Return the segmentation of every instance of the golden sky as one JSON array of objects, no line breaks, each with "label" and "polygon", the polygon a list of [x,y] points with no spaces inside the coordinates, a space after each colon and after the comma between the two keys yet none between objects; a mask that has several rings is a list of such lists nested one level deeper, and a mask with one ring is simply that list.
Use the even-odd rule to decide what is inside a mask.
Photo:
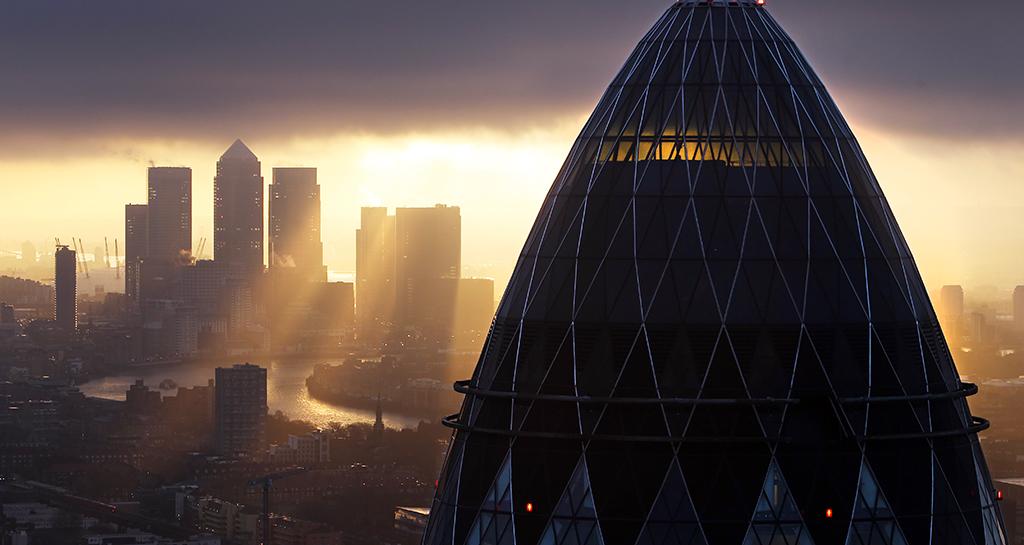
[{"label": "golden sky", "polygon": [[[246,142],[261,159],[267,184],[272,166],[317,166],[322,189],[323,231],[327,264],[336,271],[354,270],[354,236],[360,206],[427,206],[440,203],[462,206],[465,273],[493,277],[503,286],[543,198],[582,123],[583,116],[512,134],[484,130],[386,135],[351,135],[281,142],[253,140]],[[854,127],[916,257],[923,276],[930,288],[946,283],[989,284],[1005,289],[1024,281],[1024,213],[1024,156],[1017,145],[955,144],[859,125],[853,120]],[[42,245],[54,237],[81,237],[88,253],[105,237],[123,239],[123,203],[145,201],[146,171],[150,159],[159,165],[181,165],[193,167],[194,238],[212,237],[212,181],[216,159],[224,150],[185,142],[110,142],[106,149],[81,157],[19,160],[8,158],[0,160],[5,202],[0,239],[5,247],[14,248],[25,238]]]},{"label": "golden sky", "polygon": [[[377,3],[316,0],[300,6],[276,2],[124,2],[102,0],[50,9],[49,0],[11,5],[0,23],[0,101],[0,249],[16,249],[24,239],[48,249],[54,237],[81,237],[87,252],[103,244],[103,237],[123,239],[123,204],[145,201],[147,165],[193,167],[194,239],[212,236],[212,178],[217,158],[235,138],[242,138],[260,158],[267,183],[273,166],[317,166],[323,197],[323,234],[327,265],[338,272],[354,270],[354,235],[360,205],[423,206],[444,203],[462,207],[465,274],[494,277],[502,288],[545,194],[588,114],[636,41],[669,3],[662,0],[637,0],[626,7],[618,0],[501,3],[403,2],[385,10]],[[1017,69],[1024,39],[1017,26],[1024,10],[1020,0],[992,0],[986,10],[965,10],[955,0],[864,0],[769,0],[769,10],[788,29],[823,79],[860,139],[930,288],[948,283],[1005,288],[1024,283],[1024,137],[1024,72]]]}]

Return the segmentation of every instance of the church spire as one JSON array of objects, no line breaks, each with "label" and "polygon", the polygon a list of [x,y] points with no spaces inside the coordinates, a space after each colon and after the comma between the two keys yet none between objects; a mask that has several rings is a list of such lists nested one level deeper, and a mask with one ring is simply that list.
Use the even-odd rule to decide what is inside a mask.
[{"label": "church spire", "polygon": [[376,413],[375,424],[374,422],[373,431],[374,439],[379,443],[383,438],[384,429],[383,414],[381,395],[379,391],[377,395]]}]

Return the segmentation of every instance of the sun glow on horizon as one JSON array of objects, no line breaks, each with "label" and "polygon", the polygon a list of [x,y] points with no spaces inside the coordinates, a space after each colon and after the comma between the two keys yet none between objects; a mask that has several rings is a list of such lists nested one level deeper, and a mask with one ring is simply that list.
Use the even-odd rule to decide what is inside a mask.
[{"label": "sun glow on horizon", "polygon": [[[394,135],[343,135],[321,139],[296,139],[279,142],[243,138],[259,157],[266,186],[274,166],[316,166],[322,191],[322,230],[326,265],[335,270],[354,270],[354,235],[361,206],[431,206],[440,203],[462,207],[464,262],[473,275],[494,277],[502,289],[543,198],[574,139],[578,128],[575,121],[517,134],[487,131]],[[124,239],[124,204],[146,202],[146,167],[171,165],[192,167],[193,188],[193,238],[196,245],[203,236],[212,241],[213,179],[216,161],[232,140],[226,138],[223,144],[167,142],[111,142],[89,154],[56,160],[0,158],[0,181],[6,183],[9,206],[0,231],[0,248],[15,248],[25,239],[43,247],[55,237],[82,237],[88,249],[103,242],[103,237]]]},{"label": "sun glow on horizon", "polygon": [[[584,120],[576,115],[544,127],[516,133],[480,129],[445,132],[418,132],[396,135],[345,134],[327,138],[296,138],[276,141],[242,136],[261,160],[266,185],[275,166],[316,166],[322,193],[325,263],[333,270],[354,271],[354,235],[361,206],[432,206],[439,203],[460,206],[463,219],[463,261],[468,275],[496,278],[497,295],[501,293],[544,196],[562,164]],[[1015,143],[964,145],[888,132],[874,127],[857,127],[855,131],[895,213],[929,289],[944,284],[997,285],[1004,289],[1024,281],[1024,254],[1008,250],[1024,245],[1024,231],[1018,229],[1024,195],[1024,162]],[[0,248],[17,248],[22,240],[32,240],[42,251],[53,238],[82,237],[88,250],[103,244],[103,237],[123,239],[123,204],[146,201],[146,168],[151,165],[184,165],[193,168],[193,240],[212,239],[212,184],[216,160],[233,139],[219,143],[168,141],[113,141],[81,148],[81,154],[50,158],[0,158],[0,183],[4,183],[8,202],[0,231]]]}]

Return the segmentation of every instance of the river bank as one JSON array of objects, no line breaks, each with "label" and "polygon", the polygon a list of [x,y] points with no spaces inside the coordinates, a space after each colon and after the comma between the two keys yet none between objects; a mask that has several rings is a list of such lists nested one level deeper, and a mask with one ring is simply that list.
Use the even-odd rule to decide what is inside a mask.
[{"label": "river bank", "polygon": [[307,391],[315,399],[334,404],[358,408],[375,409],[379,402],[385,413],[394,413],[434,421],[455,411],[461,402],[461,397],[453,391],[450,380],[444,375],[448,367],[445,363],[404,362],[399,358],[386,357],[369,359],[350,358],[340,365],[325,363],[314,365],[312,374],[306,379]]},{"label": "river bank", "polygon": [[[319,363],[340,363],[342,359],[276,358],[249,358],[249,362],[268,368],[268,404],[271,412],[280,410],[290,418],[307,421],[319,427],[324,427],[333,422],[344,424],[371,423],[375,420],[375,411],[371,408],[348,407],[313,398],[306,389],[306,378],[312,374],[314,366]],[[204,385],[213,377],[216,368],[239,362],[235,360],[226,361],[218,359],[214,361],[192,361],[173,364],[127,369],[83,382],[78,387],[87,396],[118,400],[124,400],[127,389],[138,379],[142,379],[155,390],[162,380],[171,379],[181,388]],[[413,428],[419,423],[419,418],[384,412],[385,426],[396,428]],[[176,389],[160,390],[164,395],[171,395]]]}]

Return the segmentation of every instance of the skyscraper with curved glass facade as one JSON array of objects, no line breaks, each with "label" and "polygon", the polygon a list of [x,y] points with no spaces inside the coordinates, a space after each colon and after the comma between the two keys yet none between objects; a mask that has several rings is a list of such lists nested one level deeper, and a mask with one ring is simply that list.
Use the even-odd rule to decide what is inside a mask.
[{"label": "skyscraper with curved glass facade", "polygon": [[1001,544],[1006,541],[977,435],[988,423],[970,414],[965,398],[977,389],[960,380],[907,243],[850,128],[795,44],[757,0],[685,0],[674,4],[642,39],[600,101],[548,193],[518,262],[473,377],[455,387],[467,395],[460,413],[445,420],[456,430],[445,461],[424,544],[652,545]]}]

